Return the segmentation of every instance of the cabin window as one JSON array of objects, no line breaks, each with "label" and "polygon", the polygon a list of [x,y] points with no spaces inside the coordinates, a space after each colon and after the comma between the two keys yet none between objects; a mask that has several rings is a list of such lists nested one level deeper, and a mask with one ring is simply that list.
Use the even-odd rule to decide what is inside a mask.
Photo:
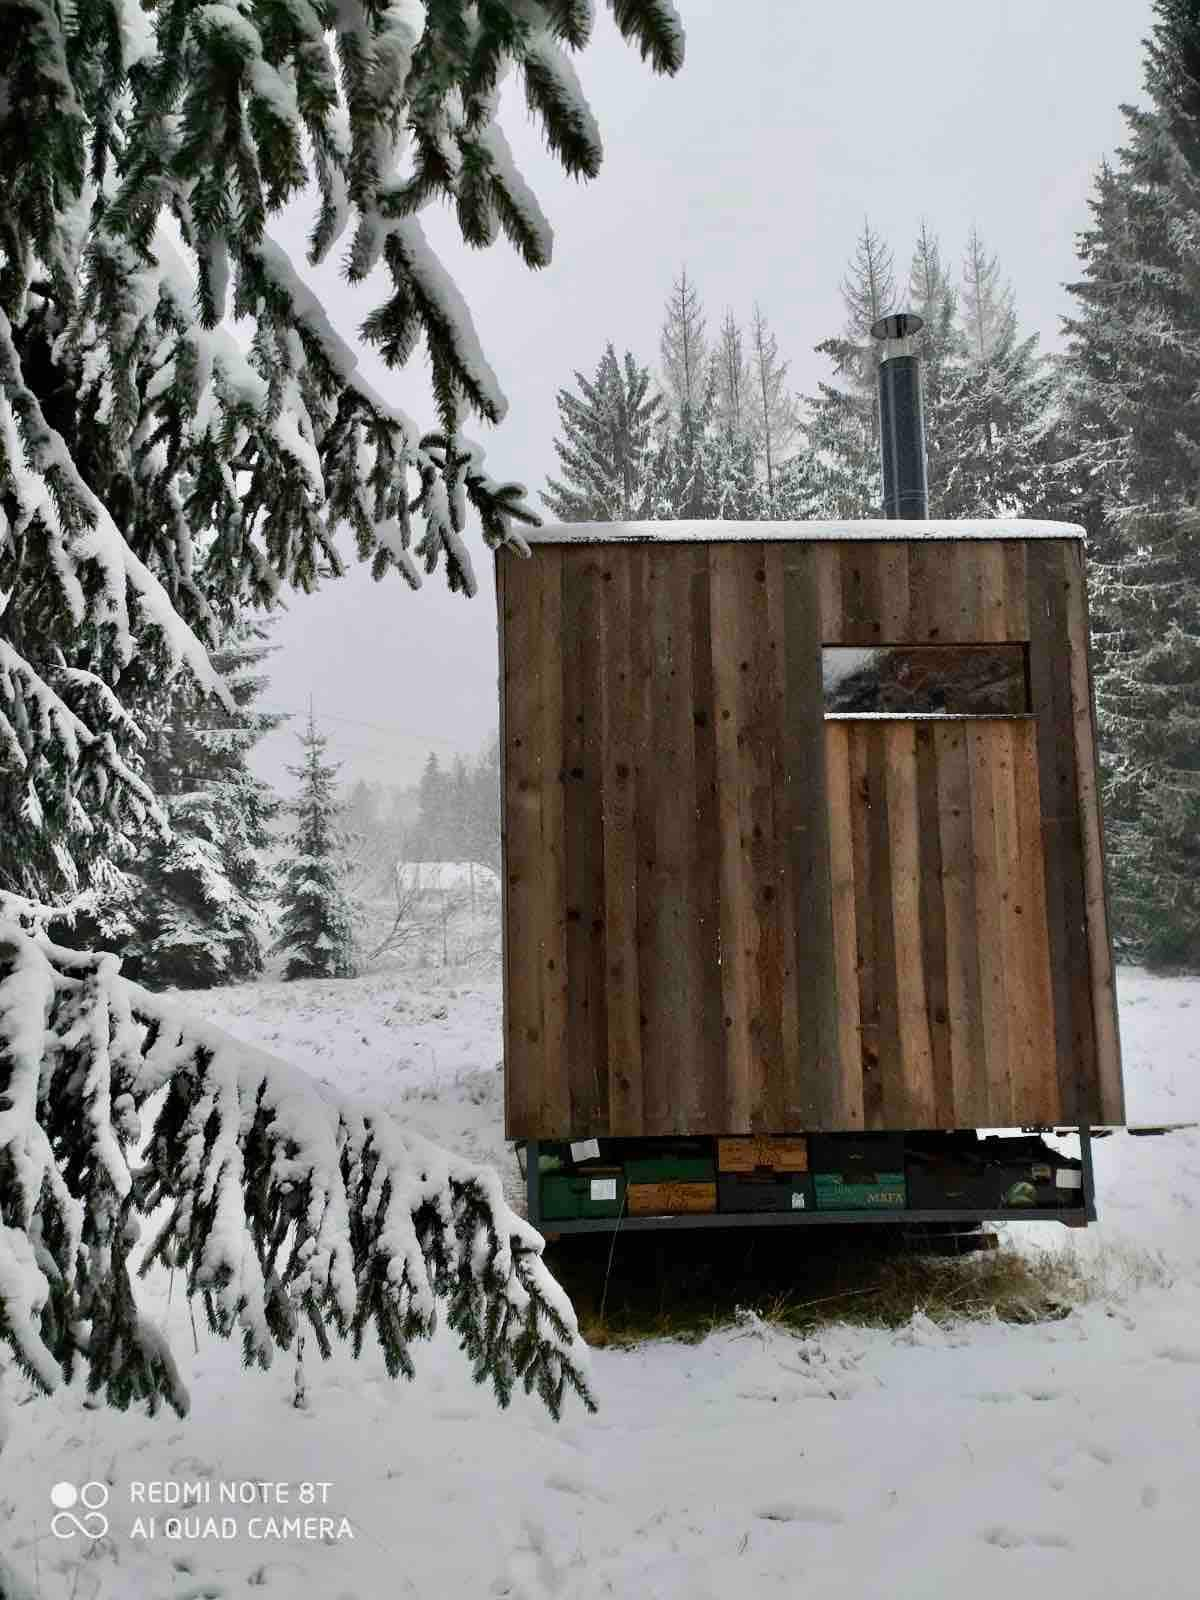
[{"label": "cabin window", "polygon": [[872,648],[826,647],[823,651],[824,708],[828,715],[889,714],[904,716],[969,715],[991,716],[1022,715],[1031,712],[1025,648],[1023,644],[952,645],[902,645]]}]

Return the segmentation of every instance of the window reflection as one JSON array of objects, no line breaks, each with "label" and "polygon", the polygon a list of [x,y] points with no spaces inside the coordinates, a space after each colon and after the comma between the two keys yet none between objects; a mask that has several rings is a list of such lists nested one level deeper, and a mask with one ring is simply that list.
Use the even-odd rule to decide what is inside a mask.
[{"label": "window reflection", "polygon": [[823,652],[824,703],[827,714],[886,713],[902,715],[1018,715],[1029,712],[1025,649],[1020,643],[973,646],[898,646],[874,648],[826,647]]}]

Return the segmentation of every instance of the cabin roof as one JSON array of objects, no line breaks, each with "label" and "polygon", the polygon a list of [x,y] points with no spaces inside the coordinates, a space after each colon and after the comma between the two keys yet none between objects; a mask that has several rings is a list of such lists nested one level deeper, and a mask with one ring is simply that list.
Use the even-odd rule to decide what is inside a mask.
[{"label": "cabin roof", "polygon": [[965,520],[728,521],[712,520],[558,523],[520,531],[529,544],[621,543],[626,542],[765,542],[962,540],[967,539],[1022,541],[1037,539],[1085,539],[1084,528],[1072,523],[1031,519],[1012,518]]}]

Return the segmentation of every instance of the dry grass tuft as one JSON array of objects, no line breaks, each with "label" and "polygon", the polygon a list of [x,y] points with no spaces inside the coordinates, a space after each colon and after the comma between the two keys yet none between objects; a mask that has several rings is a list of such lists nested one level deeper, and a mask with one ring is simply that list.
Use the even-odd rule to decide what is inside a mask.
[{"label": "dry grass tuft", "polygon": [[894,1328],[906,1325],[917,1312],[942,1326],[973,1320],[994,1320],[1018,1325],[1060,1319],[1091,1296],[1077,1259],[1070,1252],[1031,1258],[1010,1247],[966,1257],[946,1258],[913,1254],[879,1263],[872,1282],[817,1306],[784,1298],[765,1318],[802,1331],[835,1319],[863,1326]]},{"label": "dry grass tuft", "polygon": [[[714,1331],[754,1316],[771,1325],[804,1333],[835,1322],[882,1328],[902,1328],[918,1313],[940,1326],[983,1319],[1022,1324],[1061,1319],[1075,1306],[1110,1293],[1111,1272],[1101,1273],[1070,1249],[1031,1255],[1008,1247],[955,1257],[921,1252],[907,1247],[898,1229],[836,1230],[822,1228],[801,1239],[756,1239],[746,1234],[673,1236],[662,1242],[638,1234],[619,1239],[608,1271],[608,1243],[577,1237],[554,1248],[550,1263],[574,1300],[584,1338],[594,1347],[628,1347],[650,1339],[697,1343]],[[1122,1276],[1130,1280],[1133,1268],[1123,1262]]]}]

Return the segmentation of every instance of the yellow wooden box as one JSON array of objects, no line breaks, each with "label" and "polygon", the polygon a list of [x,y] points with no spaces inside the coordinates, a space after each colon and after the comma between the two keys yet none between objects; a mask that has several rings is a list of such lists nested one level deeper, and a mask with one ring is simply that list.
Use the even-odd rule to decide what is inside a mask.
[{"label": "yellow wooden box", "polygon": [[627,1189],[627,1206],[629,1215],[663,1215],[716,1212],[717,1207],[717,1187],[715,1182],[691,1182],[667,1180],[653,1183],[630,1184]]},{"label": "yellow wooden box", "polygon": [[764,1169],[780,1172],[801,1173],[808,1171],[808,1146],[806,1137],[802,1135],[788,1136],[723,1137],[718,1139],[718,1171],[744,1173]]}]

